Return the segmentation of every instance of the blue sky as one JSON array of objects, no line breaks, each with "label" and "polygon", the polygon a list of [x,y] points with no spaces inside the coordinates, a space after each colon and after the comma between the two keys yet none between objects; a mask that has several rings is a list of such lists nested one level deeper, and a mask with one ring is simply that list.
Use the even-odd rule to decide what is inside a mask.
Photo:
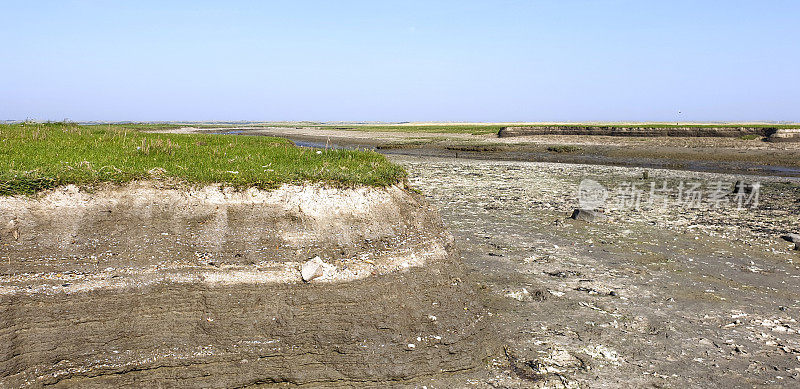
[{"label": "blue sky", "polygon": [[264,1],[0,1],[0,119],[144,121],[181,120],[452,121],[742,121],[755,120],[800,121],[800,1]]}]

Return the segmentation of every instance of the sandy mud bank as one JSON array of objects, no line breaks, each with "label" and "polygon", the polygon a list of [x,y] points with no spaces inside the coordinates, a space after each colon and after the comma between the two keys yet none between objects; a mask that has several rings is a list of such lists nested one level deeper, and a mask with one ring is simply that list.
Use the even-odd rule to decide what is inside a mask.
[{"label": "sandy mud bank", "polygon": [[[170,187],[151,182],[137,182],[124,187],[104,187],[88,192],[69,186],[34,197],[0,197],[0,384],[10,387],[52,385],[108,386],[115,385],[236,387],[262,383],[337,385],[397,382],[473,369],[484,359],[483,313],[453,251],[452,240],[437,214],[423,198],[401,187],[340,189],[311,186],[286,186],[273,191]],[[324,275],[308,283],[301,281],[300,265],[317,255],[324,261]]]}]

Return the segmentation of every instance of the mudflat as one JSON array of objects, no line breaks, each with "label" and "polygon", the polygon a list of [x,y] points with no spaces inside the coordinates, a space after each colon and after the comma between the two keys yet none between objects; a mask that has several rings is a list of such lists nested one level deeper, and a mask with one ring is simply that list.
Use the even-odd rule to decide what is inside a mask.
[{"label": "mudflat", "polygon": [[[496,161],[408,156],[392,156],[391,160],[406,167],[414,184],[437,205],[462,254],[468,272],[478,281],[482,298],[505,353],[495,357],[485,375],[468,377],[493,387],[623,387],[792,386],[800,377],[800,286],[800,252],[779,237],[787,231],[800,231],[800,183],[795,179],[653,169],[643,178],[646,169],[572,164]],[[709,206],[705,202],[696,208],[644,204],[638,209],[608,205],[605,221],[593,223],[569,219],[572,210],[578,207],[577,190],[582,179],[595,179],[610,190],[630,183],[649,189],[651,183],[677,188],[680,182],[697,182],[705,188],[717,182],[761,182],[759,207],[740,210]]]}]

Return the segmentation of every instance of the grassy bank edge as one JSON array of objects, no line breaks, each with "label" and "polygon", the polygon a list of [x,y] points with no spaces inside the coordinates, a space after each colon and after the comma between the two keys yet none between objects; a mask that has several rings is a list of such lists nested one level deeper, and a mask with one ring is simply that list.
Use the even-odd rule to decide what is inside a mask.
[{"label": "grassy bank edge", "polygon": [[281,138],[225,135],[147,133],[142,130],[169,128],[173,125],[114,124],[88,125],[61,122],[57,123],[24,123],[0,125],[0,196],[27,195],[69,184],[88,187],[104,183],[124,184],[136,180],[160,180],[187,185],[221,184],[239,189],[250,187],[273,189],[285,184],[299,184],[316,183],[338,187],[353,187],[362,186],[383,187],[403,182],[406,177],[405,169],[390,162],[380,154],[366,151],[309,149],[297,147],[289,141]]}]

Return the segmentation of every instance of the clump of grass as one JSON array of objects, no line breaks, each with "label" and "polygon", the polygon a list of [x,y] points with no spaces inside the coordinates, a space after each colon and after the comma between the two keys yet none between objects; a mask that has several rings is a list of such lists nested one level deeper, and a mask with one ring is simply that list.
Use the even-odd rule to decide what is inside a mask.
[{"label": "clump of grass", "polygon": [[748,135],[744,135],[740,137],[740,139],[745,140],[753,140],[760,139],[763,137],[760,135],[754,134],[750,134]]},{"label": "clump of grass", "polygon": [[275,188],[285,183],[299,184],[309,182],[319,182],[339,186],[387,186],[403,180],[407,174],[402,168],[389,162],[381,155],[373,152],[345,150],[322,150],[297,147],[289,141],[279,138],[212,135],[194,134],[190,135],[145,133],[126,125],[100,125],[88,126],[71,123],[23,123],[0,126],[0,195],[32,194],[42,190],[68,184],[84,186],[105,182],[122,183],[142,179],[171,179],[192,184],[219,183],[234,187]]},{"label": "clump of grass", "polygon": [[551,146],[547,147],[547,151],[558,153],[569,153],[581,151],[582,149],[581,147],[570,145],[554,145],[556,146]]},{"label": "clump of grass", "polygon": [[174,142],[170,139],[160,139],[162,138],[151,139],[143,138],[141,141],[141,146],[137,147],[137,151],[138,150],[145,155],[150,155],[152,151],[152,153],[162,153],[168,155],[174,155],[176,149],[180,148],[179,144]]}]

